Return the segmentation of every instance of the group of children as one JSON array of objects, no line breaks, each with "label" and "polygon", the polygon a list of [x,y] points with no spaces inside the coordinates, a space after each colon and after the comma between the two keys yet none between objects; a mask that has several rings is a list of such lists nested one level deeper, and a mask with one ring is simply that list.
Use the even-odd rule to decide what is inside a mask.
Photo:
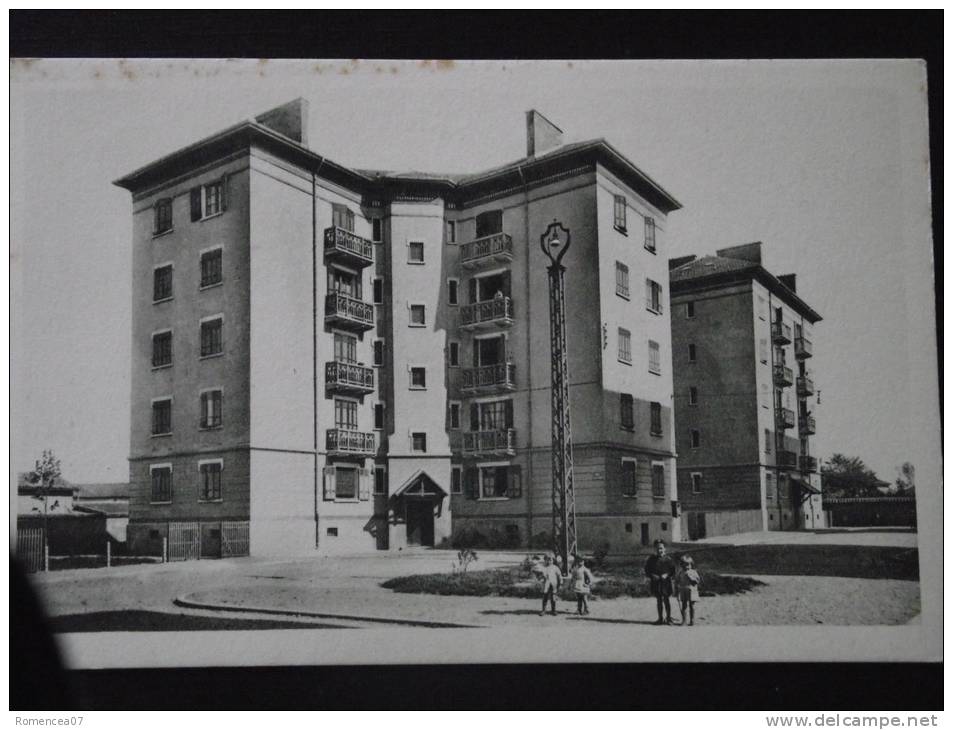
[{"label": "group of children", "polygon": [[[680,568],[676,568],[674,560],[665,554],[665,543],[658,539],[655,543],[656,554],[649,558],[645,566],[645,573],[650,580],[652,593],[657,599],[658,617],[657,625],[672,624],[670,596],[674,593],[679,601],[683,625],[694,625],[695,605],[699,598],[700,577],[690,556],[686,555],[679,558]],[[545,555],[540,566],[537,555],[533,557],[533,570],[542,586],[542,605],[539,616],[545,615],[548,605],[551,616],[556,614],[556,597],[561,587],[563,578],[560,570],[550,555]],[[578,615],[588,615],[593,576],[583,556],[575,556],[569,578],[576,601],[576,611]]]}]

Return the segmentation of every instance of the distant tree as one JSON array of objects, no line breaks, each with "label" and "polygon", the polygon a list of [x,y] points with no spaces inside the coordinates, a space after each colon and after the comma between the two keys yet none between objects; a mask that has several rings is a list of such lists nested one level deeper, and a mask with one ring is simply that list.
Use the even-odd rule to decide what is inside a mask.
[{"label": "distant tree", "polygon": [[880,480],[872,470],[867,467],[859,457],[850,457],[836,452],[821,468],[822,487],[825,494],[835,497],[853,497],[876,496],[880,494],[879,488],[885,487],[889,484]]},{"label": "distant tree", "polygon": [[894,485],[897,492],[903,494],[914,494],[915,490],[915,468],[913,464],[907,461],[902,464],[898,469],[898,476]]},{"label": "distant tree", "polygon": [[27,474],[27,480],[31,485],[35,485],[45,490],[54,487],[57,480],[61,479],[61,471],[60,460],[56,458],[52,450],[44,450],[40,459],[36,460],[35,465],[35,469]]}]

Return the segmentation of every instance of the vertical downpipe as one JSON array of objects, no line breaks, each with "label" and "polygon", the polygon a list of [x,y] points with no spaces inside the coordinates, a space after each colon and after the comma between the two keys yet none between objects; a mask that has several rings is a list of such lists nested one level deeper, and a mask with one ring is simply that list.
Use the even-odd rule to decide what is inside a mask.
[{"label": "vertical downpipe", "polygon": [[[318,444],[317,393],[317,380],[318,376],[317,367],[317,314],[318,310],[316,273],[317,269],[316,199],[316,188],[317,172],[312,172],[312,319],[312,399],[311,403],[313,418],[313,448],[314,452],[313,473],[313,516],[315,535],[315,548],[318,549],[319,533],[317,521],[318,507],[319,473]],[[323,157],[321,163],[323,165]]]},{"label": "vertical downpipe", "polygon": [[532,326],[531,311],[530,270],[530,252],[533,248],[530,237],[530,230],[528,188],[523,173],[522,166],[517,166],[523,186],[524,235],[526,252],[524,278],[525,305],[526,315],[526,347],[527,355],[526,362],[527,406],[527,422],[526,449],[527,469],[525,489],[527,517],[527,548],[533,535],[533,479],[534,475],[533,458],[533,418],[532,401],[533,397],[531,360],[532,350],[530,335]]}]

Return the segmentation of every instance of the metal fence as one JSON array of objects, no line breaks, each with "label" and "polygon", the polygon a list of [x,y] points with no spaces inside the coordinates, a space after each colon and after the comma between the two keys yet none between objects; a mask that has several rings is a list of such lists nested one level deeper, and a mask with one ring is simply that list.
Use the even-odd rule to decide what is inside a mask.
[{"label": "metal fence", "polygon": [[201,553],[201,527],[199,522],[170,522],[169,526],[168,549],[168,561],[199,560]]},{"label": "metal fence", "polygon": [[221,524],[221,558],[249,556],[249,521],[223,521]]},{"label": "metal fence", "polygon": [[37,572],[43,570],[44,564],[44,532],[42,528],[22,529],[17,531],[17,546],[16,555],[24,569],[28,572]]}]

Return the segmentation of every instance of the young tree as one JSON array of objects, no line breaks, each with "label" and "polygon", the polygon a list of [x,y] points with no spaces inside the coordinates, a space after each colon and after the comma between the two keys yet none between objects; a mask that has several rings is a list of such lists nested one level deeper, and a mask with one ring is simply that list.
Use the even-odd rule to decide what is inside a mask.
[{"label": "young tree", "polygon": [[60,460],[56,458],[52,450],[44,450],[40,459],[35,461],[35,469],[27,474],[27,479],[29,483],[37,486],[43,490],[47,490],[55,486],[56,481],[61,478],[61,471]]},{"label": "young tree", "polygon": [[853,497],[876,496],[880,494],[879,488],[888,486],[887,482],[880,481],[872,470],[867,467],[859,457],[850,457],[836,452],[821,469],[822,487],[825,493],[833,497]]},{"label": "young tree", "polygon": [[898,469],[898,476],[895,482],[895,487],[897,492],[903,494],[908,494],[912,495],[915,491],[915,467],[911,462],[907,461],[902,464]]}]

